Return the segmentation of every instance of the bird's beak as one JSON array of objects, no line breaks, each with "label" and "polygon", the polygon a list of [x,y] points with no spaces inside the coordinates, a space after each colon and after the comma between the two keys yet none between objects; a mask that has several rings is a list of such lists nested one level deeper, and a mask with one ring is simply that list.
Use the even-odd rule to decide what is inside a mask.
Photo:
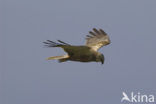
[{"label": "bird's beak", "polygon": [[102,58],[101,60],[101,64],[104,64],[104,60]]}]

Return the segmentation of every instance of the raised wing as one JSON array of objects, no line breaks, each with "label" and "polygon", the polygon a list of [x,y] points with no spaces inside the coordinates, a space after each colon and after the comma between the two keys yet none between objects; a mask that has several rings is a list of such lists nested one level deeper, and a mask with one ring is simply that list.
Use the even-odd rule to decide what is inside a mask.
[{"label": "raised wing", "polygon": [[89,31],[90,35],[87,35],[86,40],[86,46],[88,46],[92,48],[92,49],[96,51],[100,48],[106,45],[110,44],[110,40],[107,34],[101,29],[97,30],[96,28],[93,28],[93,32],[91,31]]}]

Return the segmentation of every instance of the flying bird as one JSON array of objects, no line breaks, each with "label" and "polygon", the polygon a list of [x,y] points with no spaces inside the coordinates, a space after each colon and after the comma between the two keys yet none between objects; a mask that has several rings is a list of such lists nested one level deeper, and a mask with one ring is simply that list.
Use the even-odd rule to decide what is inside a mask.
[{"label": "flying bird", "polygon": [[50,40],[45,41],[47,42],[42,42],[46,45],[44,46],[51,47],[60,47],[68,54],[60,56],[55,56],[47,58],[47,60],[58,60],[60,62],[71,61],[88,62],[101,62],[103,65],[104,61],[104,55],[102,53],[98,52],[99,49],[104,46],[110,44],[110,40],[108,35],[101,29],[97,30],[96,28],[93,28],[93,31],[89,31],[89,35],[86,36],[86,43],[85,45],[77,46],[71,45],[60,40],[59,39],[57,43]]}]

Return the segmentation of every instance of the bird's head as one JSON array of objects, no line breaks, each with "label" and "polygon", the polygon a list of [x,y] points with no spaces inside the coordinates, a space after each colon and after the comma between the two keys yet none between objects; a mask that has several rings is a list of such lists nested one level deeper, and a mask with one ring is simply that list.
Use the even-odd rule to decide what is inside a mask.
[{"label": "bird's head", "polygon": [[98,55],[96,59],[97,62],[101,62],[101,64],[104,64],[104,55],[102,54],[98,54]]}]

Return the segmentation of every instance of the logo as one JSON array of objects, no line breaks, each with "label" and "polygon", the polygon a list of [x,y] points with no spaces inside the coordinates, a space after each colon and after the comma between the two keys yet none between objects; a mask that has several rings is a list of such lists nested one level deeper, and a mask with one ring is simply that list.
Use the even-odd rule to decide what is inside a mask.
[{"label": "logo", "polygon": [[123,98],[122,96],[121,102],[127,101],[128,102],[136,102],[134,103],[141,102],[151,103],[155,102],[154,99],[154,95],[150,94],[151,95],[142,94],[139,92],[137,93],[131,92],[129,95],[124,92],[122,92]]}]

